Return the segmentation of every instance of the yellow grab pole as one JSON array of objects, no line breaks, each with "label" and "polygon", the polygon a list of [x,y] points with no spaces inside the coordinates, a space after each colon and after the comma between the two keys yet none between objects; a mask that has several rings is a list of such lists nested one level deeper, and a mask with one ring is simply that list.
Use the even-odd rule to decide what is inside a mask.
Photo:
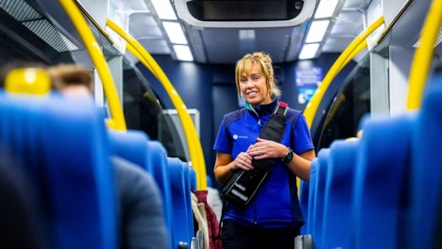
[{"label": "yellow grab pole", "polygon": [[106,62],[100,47],[82,14],[76,5],[72,0],[59,0],[61,5],[71,20],[80,36],[96,68],[103,85],[105,96],[108,102],[111,115],[111,118],[106,122],[110,128],[126,131],[126,124],[123,112],[113,80]]},{"label": "yellow grab pole", "polygon": [[427,78],[428,76],[433,55],[435,42],[442,22],[442,16],[441,12],[442,8],[442,0],[434,0],[431,6],[422,29],[420,46],[416,50],[410,71],[409,82],[409,86],[406,107],[407,110],[416,110],[420,108],[425,87]]},{"label": "yellow grab pole", "polygon": [[[366,38],[381,25],[383,24],[385,18],[381,17],[374,22],[364,31],[354,39],[340,55],[329,70],[323,80],[320,86],[316,90],[314,94],[304,110],[304,114],[308,127],[311,129],[315,115],[321,102],[324,95],[332,81],[335,77],[344,67],[348,62],[362,50],[367,46]],[[301,179],[297,178],[298,194],[300,190],[300,180]]]},{"label": "yellow grab pole", "polygon": [[162,84],[178,113],[178,115],[183,126],[192,165],[195,170],[197,177],[197,189],[207,189],[206,171],[203,153],[199,138],[197,134],[194,126],[186,107],[181,98],[165,74],[150,54],[132,37],[111,20],[107,19],[107,25],[124,39],[127,41],[127,49],[135,55],[153,74]]}]

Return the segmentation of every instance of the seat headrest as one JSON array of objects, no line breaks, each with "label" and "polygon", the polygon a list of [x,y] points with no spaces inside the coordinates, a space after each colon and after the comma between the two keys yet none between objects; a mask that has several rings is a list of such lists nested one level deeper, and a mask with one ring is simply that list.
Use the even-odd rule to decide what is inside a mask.
[{"label": "seat headrest", "polygon": [[50,92],[51,86],[51,79],[48,73],[44,70],[40,68],[17,68],[12,70],[6,75],[5,82],[5,88],[8,93],[17,94],[23,94],[44,95]]}]

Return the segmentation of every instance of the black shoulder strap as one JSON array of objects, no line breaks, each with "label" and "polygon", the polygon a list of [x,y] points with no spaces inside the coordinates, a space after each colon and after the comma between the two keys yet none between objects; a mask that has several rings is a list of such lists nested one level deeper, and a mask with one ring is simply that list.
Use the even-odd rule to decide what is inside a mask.
[{"label": "black shoulder strap", "polygon": [[288,111],[288,105],[281,101],[275,110],[272,116],[267,122],[263,128],[259,136],[261,138],[278,142],[282,140],[282,135],[284,134],[285,126],[286,115]]},{"label": "black shoulder strap", "polygon": [[[286,115],[288,111],[288,107],[286,103],[280,102],[272,116],[267,122],[263,128],[259,136],[261,138],[278,142],[280,142],[284,133],[285,129],[285,125]],[[256,169],[269,170],[273,167],[276,162],[276,158],[267,158],[269,159],[254,160],[253,158],[252,162]]]},{"label": "black shoulder strap", "polygon": [[[254,166],[254,170],[243,171],[245,170],[239,170],[235,172],[224,186],[222,190],[222,194],[225,199],[233,202],[239,205],[246,206],[255,195],[260,187],[267,177],[270,171],[276,163],[277,158],[266,158],[268,159],[252,160]],[[272,116],[266,123],[259,136],[261,138],[280,142],[284,133],[286,115],[288,111],[288,107],[286,103],[280,102]]]}]

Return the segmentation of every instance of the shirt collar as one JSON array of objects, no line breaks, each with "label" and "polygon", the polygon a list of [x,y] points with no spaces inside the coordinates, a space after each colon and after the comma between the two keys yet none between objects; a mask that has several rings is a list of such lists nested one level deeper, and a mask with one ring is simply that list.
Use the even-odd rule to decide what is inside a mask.
[{"label": "shirt collar", "polygon": [[259,116],[262,116],[269,115],[273,113],[278,102],[277,98],[275,96],[270,104],[265,104],[256,106],[256,108],[255,108],[247,102],[246,103],[245,105],[248,110],[251,111]]}]

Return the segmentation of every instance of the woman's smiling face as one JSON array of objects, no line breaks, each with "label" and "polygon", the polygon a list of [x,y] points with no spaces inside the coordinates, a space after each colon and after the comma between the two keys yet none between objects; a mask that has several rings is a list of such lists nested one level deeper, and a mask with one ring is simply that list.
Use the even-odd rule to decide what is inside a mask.
[{"label": "woman's smiling face", "polygon": [[243,71],[239,77],[240,88],[243,96],[244,96],[246,101],[254,107],[259,106],[257,105],[267,104],[271,103],[271,97],[269,94],[269,90],[267,86],[266,78],[254,63],[247,72]]}]

